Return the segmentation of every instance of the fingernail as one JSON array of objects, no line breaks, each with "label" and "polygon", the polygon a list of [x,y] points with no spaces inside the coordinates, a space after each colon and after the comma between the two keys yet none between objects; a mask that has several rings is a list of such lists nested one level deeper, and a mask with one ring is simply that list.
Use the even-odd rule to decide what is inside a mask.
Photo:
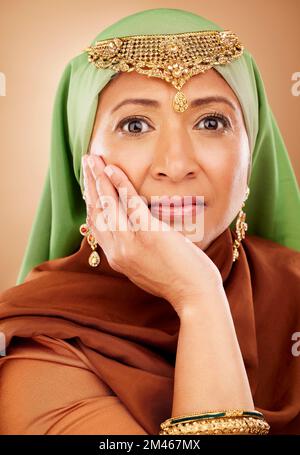
[{"label": "fingernail", "polygon": [[94,161],[93,156],[89,155],[87,159],[88,159],[88,163],[91,169],[93,169],[95,164],[94,165]]},{"label": "fingernail", "polygon": [[97,177],[96,172],[96,168],[95,157],[93,156],[88,156],[88,161],[89,167],[91,171],[94,178],[96,179]]},{"label": "fingernail", "polygon": [[87,155],[85,154],[83,155],[82,156],[81,160],[82,166],[83,168],[86,160]]},{"label": "fingernail", "polygon": [[101,186],[100,179],[99,176],[96,180],[96,188],[99,194],[101,194]]},{"label": "fingernail", "polygon": [[109,165],[105,167],[103,171],[105,172],[108,177],[111,177],[114,173],[114,168],[113,170],[112,166]]},{"label": "fingernail", "polygon": [[89,194],[87,177],[85,171],[84,172],[83,176],[84,184],[84,196],[85,196],[84,198],[87,204],[90,204],[91,202],[90,194]]}]

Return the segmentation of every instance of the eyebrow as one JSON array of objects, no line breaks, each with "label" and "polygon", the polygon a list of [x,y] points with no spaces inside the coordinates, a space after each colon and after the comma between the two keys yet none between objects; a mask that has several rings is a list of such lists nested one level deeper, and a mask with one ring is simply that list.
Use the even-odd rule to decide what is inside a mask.
[{"label": "eyebrow", "polygon": [[[222,103],[226,104],[231,107],[236,112],[236,108],[232,102],[227,98],[223,96],[207,96],[209,97],[199,98],[195,99],[190,102],[190,108],[195,109],[196,107],[203,106],[208,104],[217,103]],[[129,98],[131,99],[126,99],[117,104],[112,110],[111,113],[113,113],[120,108],[125,105],[131,104],[136,105],[148,106],[152,107],[157,108],[161,107],[161,103],[156,100],[143,98]]]}]

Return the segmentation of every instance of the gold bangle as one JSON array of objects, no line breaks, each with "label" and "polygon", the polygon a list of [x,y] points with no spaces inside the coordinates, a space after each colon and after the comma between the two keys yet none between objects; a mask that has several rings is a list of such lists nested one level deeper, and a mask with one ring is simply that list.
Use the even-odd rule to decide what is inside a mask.
[{"label": "gold bangle", "polygon": [[241,433],[252,434],[257,434],[261,435],[268,434],[270,426],[264,419],[251,417],[229,417],[224,418],[216,418],[199,421],[196,420],[191,422],[181,423],[166,427],[159,432],[159,435],[168,435],[184,434],[189,435],[196,434],[200,435],[211,434],[237,434]]},{"label": "gold bangle", "polygon": [[254,417],[263,419],[264,417],[262,413],[256,410],[249,411],[240,409],[231,409],[227,410],[214,410],[206,411],[199,413],[200,412],[195,412],[191,414],[183,415],[172,417],[166,420],[160,425],[163,430],[165,427],[179,423],[187,422],[193,420],[201,420],[210,418],[233,417]]}]

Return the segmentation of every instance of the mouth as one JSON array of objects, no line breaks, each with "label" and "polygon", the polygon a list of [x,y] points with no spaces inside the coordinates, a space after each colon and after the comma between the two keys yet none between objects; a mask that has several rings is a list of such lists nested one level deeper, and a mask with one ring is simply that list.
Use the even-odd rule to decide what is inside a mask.
[{"label": "mouth", "polygon": [[196,206],[206,206],[203,196],[193,196],[187,195],[189,196],[173,196],[175,197],[159,196],[160,197],[154,196],[152,202],[148,202],[148,207],[156,209],[162,206],[164,209],[171,208],[182,208],[193,205]]},{"label": "mouth", "polygon": [[171,198],[169,197],[159,197],[158,200],[154,198],[154,201],[148,203],[148,207],[152,214],[160,217],[163,216],[168,216],[172,219],[177,217],[181,217],[195,215],[207,207],[204,201],[204,197],[200,196],[189,196],[177,197],[179,196]]}]

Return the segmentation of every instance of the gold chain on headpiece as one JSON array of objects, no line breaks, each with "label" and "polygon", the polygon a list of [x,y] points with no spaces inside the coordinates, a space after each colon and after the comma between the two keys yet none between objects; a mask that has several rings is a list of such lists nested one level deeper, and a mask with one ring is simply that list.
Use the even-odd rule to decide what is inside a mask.
[{"label": "gold chain on headpiece", "polygon": [[228,30],[219,31],[215,30],[173,34],[153,35],[137,35],[114,38],[98,41],[92,46],[83,50],[89,54],[88,61],[94,63],[97,68],[109,68],[119,72],[130,72],[134,70],[142,74],[163,79],[171,83],[178,90],[173,101],[173,108],[178,112],[184,112],[188,106],[187,99],[181,89],[187,80],[194,75],[204,72],[213,66],[228,63],[242,55],[244,47],[235,33]]}]

